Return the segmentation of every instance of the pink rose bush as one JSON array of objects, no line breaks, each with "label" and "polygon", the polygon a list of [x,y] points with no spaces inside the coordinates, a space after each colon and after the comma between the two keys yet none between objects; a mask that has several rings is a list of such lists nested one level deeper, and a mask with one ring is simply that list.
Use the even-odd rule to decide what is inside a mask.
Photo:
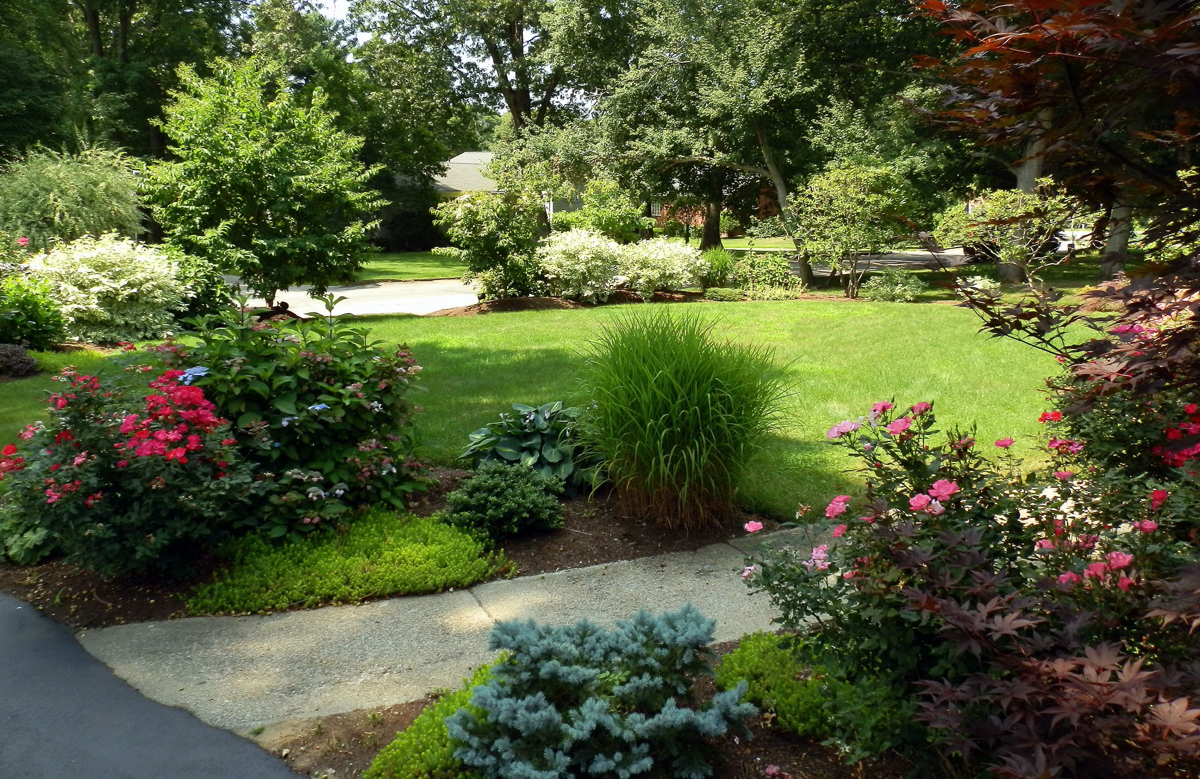
[{"label": "pink rose bush", "polygon": [[[867,486],[864,496],[836,495],[815,530],[838,538],[837,545],[766,550],[752,561],[747,583],[769,594],[786,628],[812,627],[798,646],[798,664],[826,669],[834,721],[838,716],[837,686],[870,677],[876,694],[890,696],[872,703],[873,709],[898,723],[915,719],[925,726],[907,733],[895,724],[902,752],[919,764],[929,737],[942,746],[942,760],[960,760],[967,739],[974,739],[984,765],[1021,765],[1037,758],[1030,744],[1040,744],[1046,755],[1081,766],[1114,754],[1108,744],[1133,744],[1149,765],[1200,749],[1190,729],[1165,726],[1150,704],[1165,701],[1194,720],[1200,717],[1200,651],[1185,619],[1170,619],[1174,578],[1195,558],[1195,548],[1180,537],[1173,493],[1159,487],[1132,498],[1082,461],[1087,443],[1051,432],[1051,462],[1030,476],[1014,464],[1011,438],[996,441],[998,464],[980,454],[969,431],[938,431],[932,407],[917,403],[900,414],[893,403],[877,404],[859,425],[846,425],[829,439],[860,464]],[[867,753],[880,746],[865,733],[850,747]],[[851,502],[866,509],[858,522],[841,521]],[[989,719],[1010,724],[984,737]],[[1074,722],[1064,721],[1058,710],[1079,712]],[[1040,421],[1052,426],[1061,420],[1052,411]],[[1090,694],[1077,694],[1086,679]]]}]

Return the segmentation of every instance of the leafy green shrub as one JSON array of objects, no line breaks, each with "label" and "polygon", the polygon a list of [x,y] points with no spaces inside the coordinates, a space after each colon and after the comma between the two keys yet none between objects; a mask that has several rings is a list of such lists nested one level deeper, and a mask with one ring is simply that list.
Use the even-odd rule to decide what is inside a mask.
[{"label": "leafy green shrub", "polygon": [[25,271],[24,264],[28,258],[28,252],[26,248],[29,243],[28,237],[16,237],[4,230],[0,224],[0,280],[15,273],[21,273]]},{"label": "leafy green shrub", "polygon": [[565,232],[584,228],[582,216],[578,210],[575,211],[555,211],[551,218],[550,222],[552,231],[557,232]]},{"label": "leafy green shrub", "polygon": [[468,266],[467,278],[478,282],[480,300],[530,296],[543,293],[545,286],[534,253],[538,241],[540,204],[509,194],[476,192],[442,203],[433,210],[435,223],[443,228],[455,246],[448,248],[439,248],[437,252],[458,258]]},{"label": "leafy green shrub", "polygon": [[[1181,541],[1176,526],[1195,515],[1195,499],[1144,482],[1136,500],[1110,470],[1069,468],[1070,458],[1086,451],[1073,440],[1050,438],[1051,464],[1029,475],[1011,452],[1012,438],[996,441],[999,464],[983,458],[970,431],[938,431],[931,404],[922,402],[902,411],[882,400],[866,416],[837,423],[826,436],[860,462],[870,484],[866,496],[837,495],[824,510],[838,544],[766,550],[747,576],[752,586],[767,590],[788,628],[809,628],[798,662],[824,666],[826,675],[846,681],[879,680],[869,706],[850,694],[830,698],[831,718],[848,722],[856,753],[873,754],[898,747],[916,762],[941,763],[966,772],[987,769],[1016,776],[1105,776],[1112,766],[1166,765],[1180,755],[1200,751],[1174,724],[1200,717],[1192,701],[1197,677],[1162,672],[1197,662],[1197,644],[1187,631],[1196,617],[1195,593],[1200,586],[1194,544]],[[1048,411],[1042,421],[1050,424],[1063,414]],[[929,755],[929,742],[937,743],[941,755]],[[965,764],[977,754],[982,765]]]},{"label": "leafy green shrub", "polygon": [[744,720],[755,713],[754,707],[740,701],[744,688],[716,693],[707,709],[694,708],[693,679],[708,672],[709,644],[714,624],[689,605],[658,617],[643,611],[607,630],[584,620],[572,626],[540,626],[532,622],[502,622],[493,627],[489,647],[508,652],[493,667],[489,681],[474,689],[470,708],[461,709],[443,721],[451,738],[462,744],[453,756],[489,779],[517,779],[530,776],[663,777],[705,777],[712,774],[708,759],[712,749],[705,740],[733,731],[745,734]]},{"label": "leafy green shrub", "polygon": [[377,506],[341,532],[275,546],[255,533],[229,542],[222,554],[230,559],[230,568],[220,573],[214,581],[200,586],[187,604],[193,614],[256,613],[340,603],[357,603],[369,598],[428,593],[466,587],[487,578],[504,563],[502,556],[489,555],[477,539],[434,518],[419,518]]},{"label": "leafy green shrub", "polygon": [[465,768],[454,756],[456,745],[446,732],[445,718],[464,708],[469,709],[473,688],[488,683],[491,666],[483,666],[458,690],[443,695],[439,700],[425,708],[407,729],[397,735],[396,739],[381,751],[364,774],[364,779],[480,779],[477,773]]},{"label": "leafy green shrub", "polygon": [[142,218],[133,161],[121,152],[98,148],[86,148],[77,155],[39,148],[9,166],[0,176],[0,229],[28,239],[29,250],[45,251],[54,245],[111,232],[133,239],[142,231]]},{"label": "leafy green shrub", "polygon": [[67,332],[71,339],[96,343],[112,343],[165,337],[177,329],[171,313],[183,310],[188,289],[180,280],[178,264],[161,250],[109,233],[98,238],[84,237],[32,258],[30,267],[35,277],[46,282],[67,321]]},{"label": "leafy green shrub", "polygon": [[643,206],[615,180],[601,178],[589,180],[581,196],[582,205],[575,222],[579,227],[595,231],[618,243],[629,243],[637,240],[641,231],[652,227],[653,220],[643,216]]},{"label": "leafy green shrub", "polygon": [[787,237],[788,235],[782,216],[775,215],[764,219],[759,219],[752,216],[750,225],[746,230],[747,236],[754,238],[768,238]]},{"label": "leafy green shrub", "polygon": [[668,218],[663,223],[661,229],[661,236],[676,238],[684,236],[686,228],[683,222],[673,219]]},{"label": "leafy green shrub", "polygon": [[861,289],[861,294],[869,300],[887,302],[913,302],[922,293],[928,289],[928,285],[913,272],[895,268],[885,268],[870,277]]},{"label": "leafy green shrub", "polygon": [[706,289],[704,295],[705,299],[722,302],[729,302],[742,301],[746,299],[745,291],[740,289],[734,289],[719,287],[711,287]]},{"label": "leafy green shrub", "polygon": [[732,254],[723,249],[718,248],[705,251],[702,256],[709,266],[701,278],[701,286],[705,288],[719,287],[728,282],[732,274],[735,261]]},{"label": "leafy green shrub", "polygon": [[698,250],[662,237],[627,245],[622,252],[621,273],[626,277],[628,286],[644,298],[649,298],[656,290],[678,290],[701,286],[701,281],[708,269],[708,265]]},{"label": "leafy green shrub", "polygon": [[735,215],[729,212],[721,212],[719,219],[719,228],[721,233],[727,237],[732,237],[742,230],[742,225]]},{"label": "leafy green shrub", "polygon": [[38,371],[38,363],[34,358],[28,355],[24,347],[10,343],[0,343],[0,377],[23,377],[32,375]]},{"label": "leafy green shrub", "polygon": [[278,290],[309,283],[314,293],[323,294],[328,284],[352,280],[370,250],[369,239],[376,224],[373,217],[386,204],[367,182],[379,170],[365,167],[358,156],[364,140],[341,131],[322,91],[293,91],[278,66],[259,56],[233,60],[213,59],[204,64],[213,76],[204,79],[186,64],[178,72],[180,87],[163,107],[163,132],[170,139],[169,156],[152,164],[142,185],[155,216],[171,243],[239,277],[251,289],[271,302]]},{"label": "leafy green shrub", "polygon": [[274,320],[256,323],[240,306],[214,315],[196,335],[201,342],[185,349],[175,344],[148,347],[148,352],[172,367],[187,368],[187,380],[202,388],[221,413],[247,432],[238,443],[246,457],[265,471],[259,478],[273,483],[266,501],[240,519],[273,537],[302,535],[343,514],[349,506],[386,502],[402,509],[406,495],[421,485],[415,476],[417,465],[407,458],[413,444],[412,419],[415,408],[406,396],[421,369],[405,347],[389,354],[363,330],[331,317],[319,320]]},{"label": "leafy green shrub", "polygon": [[224,275],[219,268],[206,258],[186,253],[177,247],[168,244],[161,247],[166,256],[175,261],[178,269],[177,277],[188,290],[184,309],[177,314],[177,319],[184,321],[214,314],[230,303],[229,288],[224,281]]},{"label": "leafy green shrub", "polygon": [[23,274],[14,274],[0,279],[0,344],[15,344],[38,350],[47,350],[64,339],[65,333],[65,321],[49,287],[46,283]]},{"label": "leafy green shrub", "polygon": [[534,530],[548,530],[560,527],[563,521],[561,505],[555,496],[563,491],[562,483],[553,478],[547,478],[529,468],[498,461],[482,462],[474,476],[463,482],[459,488],[446,496],[448,512],[447,521],[454,525],[482,534],[492,541]]},{"label": "leafy green shrub", "polygon": [[99,379],[65,370],[61,379],[71,386],[48,397],[51,422],[28,427],[21,437],[29,443],[24,447],[6,446],[0,464],[0,473],[10,484],[0,500],[0,511],[16,520],[4,523],[8,556],[27,562],[50,550],[50,543],[64,550],[68,560],[106,575],[124,575],[152,568],[167,572],[228,530],[233,509],[247,498],[252,475],[235,448],[228,424],[217,416],[201,389],[182,384],[182,371],[168,371],[152,382],[138,410],[129,389],[102,386]]},{"label": "leafy green shrub", "polygon": [[734,265],[729,279],[737,286],[744,289],[767,287],[798,288],[802,285],[801,280],[792,273],[790,264],[783,254],[774,252],[764,253],[745,253]]},{"label": "leafy green shrub", "polygon": [[821,679],[824,669],[804,667],[793,653],[782,645],[788,640],[760,632],[744,636],[735,650],[724,657],[715,672],[717,684],[723,689],[731,689],[742,683],[746,684],[746,699],[767,711],[774,713],[778,724],[800,736],[825,737],[829,731],[829,716],[824,707],[826,698]]},{"label": "leafy green shrub", "polygon": [[712,332],[716,322],[705,323],[695,314],[674,315],[670,309],[659,309],[644,315],[628,314],[615,320],[591,346],[585,363],[584,390],[595,401],[584,421],[584,437],[601,458],[624,506],[640,517],[652,517],[670,527],[691,527],[724,520],[731,510],[741,476],[752,457],[779,422],[785,390],[782,379],[771,366],[771,350],[715,341]]},{"label": "leafy green shrub", "polygon": [[553,233],[537,249],[536,258],[550,295],[596,303],[604,303],[614,290],[616,277],[620,266],[621,246],[597,232],[576,229],[569,232]]},{"label": "leafy green shrub", "polygon": [[535,408],[521,404],[511,405],[516,414],[502,413],[499,420],[470,434],[470,443],[460,457],[476,468],[483,462],[498,462],[517,463],[531,468],[546,478],[555,478],[571,489],[592,481],[595,463],[580,451],[577,441],[576,423],[582,412],[580,408],[564,407],[561,400]]}]

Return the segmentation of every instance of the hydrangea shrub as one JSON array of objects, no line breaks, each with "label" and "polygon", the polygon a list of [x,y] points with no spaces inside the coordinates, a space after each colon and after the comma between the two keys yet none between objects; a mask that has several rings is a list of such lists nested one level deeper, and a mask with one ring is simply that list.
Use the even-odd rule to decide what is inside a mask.
[{"label": "hydrangea shrub", "polygon": [[98,238],[84,237],[34,257],[29,263],[34,275],[48,284],[66,319],[68,336],[75,341],[107,343],[167,337],[177,329],[172,313],[184,309],[188,288],[180,279],[177,262],[161,250],[109,233]]},{"label": "hydrangea shrub", "polygon": [[656,290],[678,290],[699,287],[709,270],[708,263],[697,249],[661,237],[624,246],[621,256],[621,272],[627,280],[627,285],[644,298],[649,298]]}]

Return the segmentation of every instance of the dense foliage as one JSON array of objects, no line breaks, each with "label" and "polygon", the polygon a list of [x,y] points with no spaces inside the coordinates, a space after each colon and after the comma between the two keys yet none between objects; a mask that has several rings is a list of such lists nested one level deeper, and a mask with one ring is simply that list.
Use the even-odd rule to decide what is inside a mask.
[{"label": "dense foliage", "polygon": [[861,462],[871,478],[865,497],[836,496],[824,511],[839,542],[765,553],[747,574],[752,584],[768,591],[789,626],[813,625],[812,640],[801,650],[802,661],[822,665],[836,679],[878,676],[894,711],[910,710],[930,731],[896,729],[887,741],[856,745],[867,754],[899,743],[914,761],[922,759],[922,746],[930,736],[947,758],[971,773],[987,768],[1006,776],[1035,777],[1050,771],[1086,777],[1114,762],[1168,762],[1176,755],[1196,751],[1194,697],[1200,685],[1186,670],[1197,658],[1185,626],[1147,615],[1171,590],[1166,581],[1179,576],[1195,548],[1178,540],[1177,524],[1186,517],[1187,506],[1167,505],[1170,493],[1143,482],[1135,486],[1068,470],[1063,459],[1082,451],[1077,442],[1051,438],[1049,471],[1025,478],[1011,453],[1012,439],[998,440],[999,467],[982,458],[970,433],[953,429],[940,436],[930,403],[918,403],[901,413],[883,400],[864,417],[835,424],[827,436]]},{"label": "dense foliage", "polygon": [[461,259],[468,267],[467,279],[476,281],[480,298],[484,300],[542,294],[544,284],[534,254],[539,235],[540,204],[513,195],[479,192],[469,194],[443,203],[434,210],[435,222],[443,228],[454,246],[437,250]]},{"label": "dense foliage", "polygon": [[595,463],[580,447],[577,423],[583,409],[564,406],[561,400],[535,408],[521,404],[512,404],[513,413],[501,413],[499,420],[470,433],[470,443],[460,457],[477,467],[484,462],[509,462],[532,468],[544,477],[557,479],[565,484],[568,490],[574,490],[593,480]]},{"label": "dense foliage", "polygon": [[884,268],[870,277],[861,287],[860,291],[862,296],[869,300],[889,302],[914,302],[920,294],[928,290],[928,285],[912,272],[897,268]]},{"label": "dense foliage", "polygon": [[700,286],[708,271],[708,265],[704,257],[698,250],[664,238],[656,238],[628,245],[621,254],[621,271],[627,280],[627,285],[644,299],[648,299],[655,291],[681,290]]},{"label": "dense foliage", "polygon": [[214,413],[215,408],[200,388],[186,385],[184,371],[168,370],[149,384],[149,392],[133,386],[124,387],[67,369],[59,379],[68,386],[48,397],[50,422],[28,426],[21,436],[27,444],[5,446],[0,464],[0,475],[8,482],[0,504],[0,534],[8,555],[17,562],[30,564],[56,548],[65,553],[68,560],[107,575],[121,575],[152,569],[169,574],[230,529],[235,512],[249,499],[250,467],[239,454],[228,423]]},{"label": "dense foliage", "polygon": [[674,527],[688,528],[723,521],[732,509],[741,477],[766,437],[779,422],[784,389],[767,349],[718,341],[712,333],[717,324],[665,309],[641,315],[627,315],[614,321],[591,345],[584,369],[585,392],[593,401],[582,424],[585,439],[599,456],[624,506],[635,514]]},{"label": "dense foliage", "polygon": [[223,271],[237,274],[254,291],[271,302],[277,291],[307,283],[319,294],[330,284],[352,279],[367,252],[374,211],[385,205],[366,184],[372,173],[356,157],[363,140],[338,130],[321,91],[314,94],[310,105],[278,84],[279,74],[271,63],[253,58],[239,62],[218,62],[213,78],[203,78],[190,69],[181,70],[182,86],[168,106],[162,128],[172,140],[173,159],[151,166],[144,187],[148,200],[169,241],[191,254],[206,258]]},{"label": "dense foliage", "polygon": [[178,328],[172,314],[183,310],[190,290],[181,279],[178,261],[171,253],[109,233],[96,238],[85,237],[64,245],[57,245],[47,253],[34,256],[29,265],[33,275],[46,283],[50,296],[60,305],[70,339],[94,343],[110,343],[166,337]]},{"label": "dense foliage", "polygon": [[429,593],[467,587],[489,577],[503,562],[503,555],[489,555],[481,542],[435,518],[420,518],[382,507],[371,509],[340,532],[307,538],[302,541],[273,544],[255,533],[232,540],[217,552],[230,563],[213,580],[198,587],[187,603],[192,614],[224,614],[260,613],[343,603],[358,603],[371,598]]},{"label": "dense foliage", "polygon": [[485,684],[475,687],[470,704],[445,720],[447,733],[461,744],[453,756],[485,777],[501,779],[555,775],[678,777],[696,778],[712,775],[706,739],[731,732],[745,734],[744,721],[755,709],[740,701],[744,688],[717,693],[706,708],[695,708],[694,679],[709,672],[707,644],[711,641],[714,623],[689,605],[676,612],[655,616],[643,611],[607,630],[584,620],[572,626],[542,626],[531,622],[502,622],[493,627],[489,647],[505,651]]},{"label": "dense foliage", "polygon": [[408,396],[421,369],[407,349],[385,351],[362,330],[337,319],[256,321],[241,308],[220,313],[196,334],[201,342],[188,348],[173,344],[148,347],[150,355],[172,367],[187,369],[187,381],[201,387],[219,411],[245,433],[240,442],[245,457],[262,468],[258,479],[273,483],[266,500],[239,520],[259,527],[271,537],[294,536],[311,531],[341,516],[351,506],[385,501],[400,509],[407,494],[418,487],[417,465],[408,458],[413,442],[412,420],[415,409]]},{"label": "dense foliage", "polygon": [[549,295],[593,303],[605,303],[616,288],[621,269],[623,251],[620,245],[596,232],[579,229],[573,229],[567,232],[555,232],[539,245],[535,253]]},{"label": "dense foliage", "polygon": [[563,491],[562,483],[519,464],[496,461],[485,461],[480,464],[475,474],[446,496],[448,522],[482,536],[490,543],[531,531],[556,529],[563,524],[562,508],[556,497]]},{"label": "dense foliage", "polygon": [[138,165],[122,153],[98,147],[86,147],[77,154],[38,148],[0,172],[0,228],[26,238],[30,250],[43,251],[80,238],[114,232],[128,238],[136,238],[142,231],[142,216],[135,175]]},{"label": "dense foliage", "polygon": [[0,275],[0,344],[13,344],[44,351],[65,339],[66,323],[52,290],[47,283],[23,273],[17,273],[6,276]]}]

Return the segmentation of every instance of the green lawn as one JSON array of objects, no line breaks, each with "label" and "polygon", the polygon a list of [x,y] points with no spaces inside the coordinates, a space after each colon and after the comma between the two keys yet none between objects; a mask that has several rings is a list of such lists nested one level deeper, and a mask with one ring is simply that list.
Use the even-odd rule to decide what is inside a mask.
[{"label": "green lawn", "polygon": [[405,253],[385,253],[374,255],[365,265],[356,280],[361,281],[442,279],[463,277],[467,266],[453,258],[437,255],[432,252],[407,252]]},{"label": "green lawn", "polygon": [[[1037,416],[1046,406],[1041,392],[1044,378],[1057,368],[1051,357],[1020,345],[977,335],[978,321],[971,312],[954,306],[825,301],[696,304],[687,308],[722,320],[717,332],[737,341],[764,343],[774,348],[793,388],[787,429],[772,438],[743,489],[743,498],[754,507],[781,517],[790,516],[799,502],[823,506],[830,496],[859,488],[858,477],[844,473],[849,463],[840,450],[825,443],[825,431],[837,421],[864,414],[875,401],[894,397],[899,405],[934,399],[942,423],[979,424],[978,437],[986,451],[995,439],[1013,435],[1028,452],[1038,432]],[[496,314],[467,318],[394,316],[363,319],[379,339],[408,344],[425,369],[421,376],[428,391],[414,398],[426,410],[418,417],[424,444],[417,455],[435,462],[450,463],[467,442],[467,434],[489,422],[515,402],[538,404],[558,399],[577,402],[576,379],[581,350],[598,330],[625,306],[607,308]],[[0,444],[12,440],[19,429],[41,415],[40,397],[55,384],[44,376],[4,383],[5,402],[0,405]]]},{"label": "green lawn", "polygon": [[[858,488],[858,477],[844,472],[849,463],[840,450],[825,443],[825,431],[839,420],[864,414],[873,402],[894,396],[901,405],[934,399],[942,423],[979,424],[978,438],[985,443],[1013,435],[1028,450],[1040,428],[1035,419],[1044,408],[1043,379],[1057,367],[1051,358],[1026,347],[976,334],[978,320],[967,310],[946,306],[805,301],[698,305],[692,310],[723,319],[717,331],[735,340],[763,343],[774,347],[793,384],[788,428],[772,439],[743,489],[744,498],[754,507],[786,518],[800,502],[823,505],[832,495]],[[418,455],[437,462],[450,463],[467,441],[467,433],[489,422],[515,402],[538,404],[558,399],[577,402],[576,381],[580,350],[621,307],[517,313],[466,318],[377,317],[368,320],[378,338],[408,344],[425,369],[421,376],[428,393],[416,397],[426,411],[418,417],[425,444]]]}]

